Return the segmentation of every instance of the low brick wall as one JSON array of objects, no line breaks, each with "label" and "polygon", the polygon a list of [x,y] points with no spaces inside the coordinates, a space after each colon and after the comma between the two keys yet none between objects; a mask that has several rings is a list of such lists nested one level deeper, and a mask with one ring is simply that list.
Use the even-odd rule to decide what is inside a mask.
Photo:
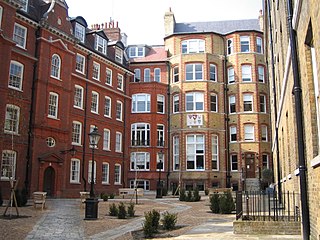
[{"label": "low brick wall", "polygon": [[293,222],[283,221],[246,221],[238,220],[233,222],[234,235],[235,234],[259,234],[280,235],[300,235],[301,233],[301,223],[292,221]]}]

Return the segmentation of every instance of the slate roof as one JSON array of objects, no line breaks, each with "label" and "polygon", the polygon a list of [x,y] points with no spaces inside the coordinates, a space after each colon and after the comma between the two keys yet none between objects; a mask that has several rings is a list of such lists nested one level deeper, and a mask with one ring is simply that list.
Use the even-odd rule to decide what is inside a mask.
[{"label": "slate roof", "polygon": [[222,21],[204,22],[200,22],[180,23],[176,23],[175,26],[174,33],[186,33],[209,32],[213,32],[224,35],[232,32],[239,31],[261,31],[258,19],[247,19],[245,20],[232,20]]}]

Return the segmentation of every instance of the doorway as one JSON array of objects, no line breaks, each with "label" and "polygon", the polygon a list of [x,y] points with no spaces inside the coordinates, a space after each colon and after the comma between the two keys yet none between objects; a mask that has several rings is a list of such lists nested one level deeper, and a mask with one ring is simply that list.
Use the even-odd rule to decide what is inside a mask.
[{"label": "doorway", "polygon": [[52,167],[48,167],[45,171],[44,173],[43,186],[43,191],[48,193],[46,195],[52,197],[54,195],[55,177],[55,172],[53,168]]},{"label": "doorway", "polygon": [[255,155],[250,153],[249,153],[245,155],[246,157],[245,156],[246,170],[246,178],[255,178]]}]

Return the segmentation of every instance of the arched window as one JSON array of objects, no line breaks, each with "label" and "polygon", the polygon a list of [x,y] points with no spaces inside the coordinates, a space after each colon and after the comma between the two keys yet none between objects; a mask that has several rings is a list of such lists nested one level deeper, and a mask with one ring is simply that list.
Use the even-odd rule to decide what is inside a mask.
[{"label": "arched window", "polygon": [[61,61],[60,57],[58,56],[60,55],[54,54],[52,55],[51,66],[51,76],[55,78],[60,79]]}]

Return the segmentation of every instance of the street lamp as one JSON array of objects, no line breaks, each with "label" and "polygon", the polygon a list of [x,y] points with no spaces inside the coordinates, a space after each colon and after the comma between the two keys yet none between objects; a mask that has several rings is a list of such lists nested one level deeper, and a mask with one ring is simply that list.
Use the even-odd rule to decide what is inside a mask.
[{"label": "street lamp", "polygon": [[159,163],[157,163],[157,167],[159,171],[159,176],[157,186],[156,198],[162,198],[162,191],[161,176],[161,172],[163,161],[162,163],[163,155],[162,149],[158,154],[159,159]]},{"label": "street lamp", "polygon": [[89,143],[92,148],[92,156],[91,173],[90,198],[86,199],[85,204],[86,202],[85,216],[85,220],[93,220],[97,219],[98,213],[98,199],[95,198],[93,187],[94,187],[94,150],[97,146],[100,138],[101,136],[98,132],[98,130],[96,126],[95,126],[92,132],[89,133]]}]

